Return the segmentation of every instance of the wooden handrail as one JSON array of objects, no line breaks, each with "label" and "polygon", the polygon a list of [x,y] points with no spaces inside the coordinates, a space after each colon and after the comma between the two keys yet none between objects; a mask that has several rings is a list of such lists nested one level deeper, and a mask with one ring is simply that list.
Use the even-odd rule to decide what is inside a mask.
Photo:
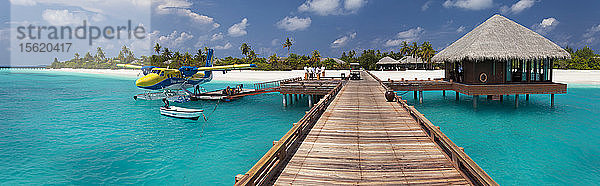
[{"label": "wooden handrail", "polygon": [[322,114],[333,100],[346,83],[345,81],[337,83],[339,84],[333,89],[301,118],[298,123],[295,123],[291,129],[255,164],[250,170],[240,177],[236,176],[236,181],[235,185],[248,185],[252,186],[257,185],[267,185],[281,165],[285,162],[282,162],[291,155],[286,152],[296,147],[303,138],[302,138],[312,127],[318,120]]},{"label": "wooden handrail", "polygon": [[442,132],[441,132],[440,128],[434,125],[422,114],[413,107],[408,105],[400,96],[396,96],[397,103],[407,110],[412,117],[417,121],[434,143],[436,143],[442,150],[452,161],[454,165],[459,170],[465,174],[469,178],[473,184],[478,185],[499,185],[480,167],[465,153],[463,149],[459,147],[454,143]]},{"label": "wooden handrail", "polygon": [[294,77],[296,78],[291,78],[279,80],[270,81],[257,83],[253,84],[253,88],[257,90],[263,89],[274,88],[279,87],[281,83],[292,82],[294,82],[299,81],[303,79],[302,77]]},{"label": "wooden handrail", "polygon": [[[448,138],[440,129],[440,128],[434,125],[422,114],[413,107],[408,105],[399,95],[395,95],[396,102],[409,112],[410,116],[414,118],[433,142],[437,144],[441,149],[450,159],[455,167],[460,171],[475,185],[495,186],[499,185],[480,167],[465,153],[463,149],[459,147]],[[369,72],[367,70],[367,73],[380,82],[386,90],[390,90],[381,80]]]}]

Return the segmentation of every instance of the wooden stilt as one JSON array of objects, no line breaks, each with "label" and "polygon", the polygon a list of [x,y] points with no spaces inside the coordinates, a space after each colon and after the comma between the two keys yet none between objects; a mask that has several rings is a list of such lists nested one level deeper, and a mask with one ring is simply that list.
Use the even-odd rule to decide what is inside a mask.
[{"label": "wooden stilt", "polygon": [[287,96],[288,95],[284,94],[282,96],[283,100],[282,98],[283,102],[283,106],[286,107],[287,105]]},{"label": "wooden stilt", "polygon": [[423,91],[419,91],[419,103],[423,103]]},{"label": "wooden stilt", "polygon": [[476,108],[477,108],[478,104],[477,106],[478,103],[479,95],[474,95],[473,98],[473,107]]},{"label": "wooden stilt", "polygon": [[460,100],[459,99],[459,92],[455,92],[456,94],[456,101]]},{"label": "wooden stilt", "polygon": [[445,91],[444,89],[442,92],[443,93],[443,97],[445,97],[446,96]]},{"label": "wooden stilt", "polygon": [[309,107],[312,107],[313,105],[313,98],[312,100],[313,96],[312,95],[308,95],[308,103]]},{"label": "wooden stilt", "polygon": [[519,96],[517,93],[515,96],[515,108],[519,108],[518,107],[519,101],[518,103]]},{"label": "wooden stilt", "polygon": [[551,94],[551,107],[554,107],[554,94]]},{"label": "wooden stilt", "polygon": [[417,93],[418,95],[417,91],[414,91],[413,94],[414,99],[417,99],[417,95],[418,97]]},{"label": "wooden stilt", "polygon": [[526,94],[526,101],[529,101],[529,94]]},{"label": "wooden stilt", "polygon": [[503,99],[504,95],[500,95],[500,102],[503,102]]}]

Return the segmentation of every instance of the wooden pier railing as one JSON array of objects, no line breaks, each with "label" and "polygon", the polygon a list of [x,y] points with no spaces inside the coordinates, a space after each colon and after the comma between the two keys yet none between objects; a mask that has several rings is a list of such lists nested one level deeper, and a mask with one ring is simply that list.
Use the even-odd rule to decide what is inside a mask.
[{"label": "wooden pier railing", "polygon": [[[499,185],[480,167],[464,152],[464,148],[458,146],[454,143],[443,133],[441,131],[439,127],[434,125],[422,114],[413,107],[415,106],[409,106],[401,96],[396,95],[395,98],[396,102],[409,112],[409,113],[417,122],[434,143],[436,143],[441,149],[450,159],[455,167],[463,173],[475,185],[482,185],[486,186],[490,185],[492,186]],[[378,78],[369,72],[366,72],[378,81],[387,90],[393,90],[388,87]]]},{"label": "wooden pier railing", "polygon": [[248,172],[243,175],[239,175],[235,177],[236,182],[235,185],[267,185],[273,177],[278,171],[286,158],[291,155],[287,153],[297,147],[312,127],[318,120],[346,83],[346,81],[342,81],[326,95],[299,120],[298,123],[294,123],[293,127],[278,141],[274,145]]},{"label": "wooden pier railing", "polygon": [[464,152],[464,148],[459,147],[455,144],[443,133],[441,131],[439,127],[434,125],[422,114],[413,107],[415,106],[409,106],[400,96],[396,96],[396,100],[401,106],[407,110],[410,114],[417,122],[426,133],[442,150],[451,160],[456,168],[460,170],[465,176],[467,176],[474,185],[499,185],[481,168]]},{"label": "wooden pier railing", "polygon": [[280,80],[271,81],[258,83],[253,84],[253,89],[258,90],[268,89],[277,88],[279,87],[281,83],[292,82],[299,81],[303,79],[302,77],[298,77],[294,78],[291,78]]}]

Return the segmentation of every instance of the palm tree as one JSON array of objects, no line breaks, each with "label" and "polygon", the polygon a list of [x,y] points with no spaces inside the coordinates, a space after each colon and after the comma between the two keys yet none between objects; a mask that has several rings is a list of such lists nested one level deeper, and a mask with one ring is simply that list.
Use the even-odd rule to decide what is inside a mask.
[{"label": "palm tree", "polygon": [[293,44],[289,37],[288,37],[283,45],[283,48],[287,48],[288,52],[288,56],[289,55],[290,49]]},{"label": "palm tree", "polygon": [[417,43],[416,42],[412,42],[412,44],[410,48],[410,54],[414,59],[415,57],[415,69],[417,69],[417,59],[420,49]]},{"label": "palm tree", "polygon": [[154,47],[154,51],[158,54],[160,54],[161,48],[162,47],[158,44],[160,43],[156,43]]},{"label": "palm tree", "polygon": [[251,47],[246,43],[243,43],[240,48],[242,55],[245,55],[248,59],[249,52],[251,51]]},{"label": "palm tree", "polygon": [[434,50],[429,42],[425,42],[421,45],[421,49],[420,54],[421,58],[427,62],[430,66],[429,68],[432,69],[433,67],[431,62],[431,58],[434,56],[436,51]]},{"label": "palm tree", "polygon": [[318,65],[318,63],[320,60],[320,52],[318,50],[314,50],[312,53],[311,61],[315,62],[314,63],[314,65]]},{"label": "palm tree", "polygon": [[171,53],[168,48],[164,48],[162,55],[164,59],[164,60],[168,60],[171,59]]},{"label": "palm tree", "polygon": [[104,61],[105,57],[105,53],[103,51],[101,47],[97,47],[97,52],[96,57],[98,61]]},{"label": "palm tree", "polygon": [[410,47],[409,47],[407,42],[405,41],[403,41],[401,45],[400,51],[402,56],[405,56],[410,53]]}]

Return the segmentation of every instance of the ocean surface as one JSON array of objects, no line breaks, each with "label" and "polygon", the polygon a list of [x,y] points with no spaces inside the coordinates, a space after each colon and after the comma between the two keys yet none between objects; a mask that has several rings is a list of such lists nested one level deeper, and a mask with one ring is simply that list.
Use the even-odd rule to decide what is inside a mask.
[{"label": "ocean surface", "polygon": [[[64,72],[46,72],[39,70],[0,70],[0,185],[32,185],[47,184],[70,185],[121,185],[125,184],[146,185],[233,185],[235,175],[245,173],[271,148],[273,140],[279,140],[303,115],[308,108],[306,104],[297,104],[283,108],[280,94],[269,94],[246,97],[230,103],[219,103],[215,101],[195,102],[171,105],[205,109],[208,122],[170,118],[160,115],[158,108],[163,105],[161,101],[135,101],[131,96],[144,92],[134,86],[135,79],[100,75],[88,75]],[[204,85],[207,90],[214,90],[238,84],[234,82],[213,82]]]},{"label": "ocean surface", "polygon": [[600,184],[600,85],[580,85],[568,84],[568,94],[555,95],[555,107],[550,106],[550,95],[530,95],[530,100],[526,102],[524,94],[519,97],[519,107],[515,109],[514,96],[506,96],[501,104],[499,101],[487,100],[485,96],[480,96],[477,109],[473,108],[472,97],[461,94],[459,102],[455,101],[455,93],[447,90],[445,99],[441,91],[424,93],[424,102],[420,105],[413,97],[412,92],[406,93],[403,97],[410,105],[414,105],[422,113],[436,126],[440,126],[442,131],[457,145],[465,148],[466,153],[497,182],[501,185],[596,185]]},{"label": "ocean surface", "polygon": [[[62,72],[48,72],[37,70],[0,70],[0,185],[30,185],[47,184],[70,185],[120,185],[124,184],[167,185],[232,185],[236,174],[244,174],[272,145],[272,141],[277,140],[308,110],[305,99],[291,107],[282,107],[280,94],[270,94],[252,96],[228,103],[219,103],[211,101],[176,104],[180,106],[205,109],[209,122],[177,119],[161,116],[157,108],[163,104],[159,101],[136,101],[131,98],[134,94],[144,92],[134,87],[134,79],[101,75],[90,75]],[[460,101],[454,101],[454,92],[448,91],[445,98],[438,92],[424,92],[424,104],[416,104],[410,92],[403,95],[410,105],[414,105],[458,145],[465,148],[465,152],[501,185],[594,185],[600,183],[600,86],[582,85],[569,85],[568,94],[556,96],[554,109],[550,107],[549,95],[532,95],[528,103],[521,96],[519,108],[514,109],[514,96],[505,98],[503,104],[480,97],[479,108],[473,109],[470,96],[461,95]],[[237,82],[211,82],[203,86],[209,90],[222,88]]]}]

